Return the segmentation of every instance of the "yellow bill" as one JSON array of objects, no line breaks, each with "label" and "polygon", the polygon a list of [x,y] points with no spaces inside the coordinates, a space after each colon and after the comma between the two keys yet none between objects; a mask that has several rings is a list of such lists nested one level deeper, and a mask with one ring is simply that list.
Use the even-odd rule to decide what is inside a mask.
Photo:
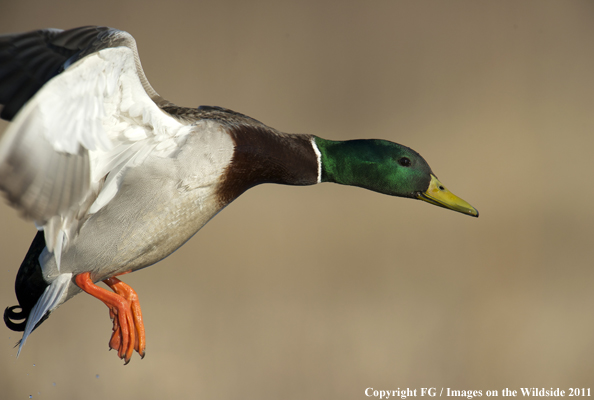
[{"label": "yellow bill", "polygon": [[478,217],[479,214],[477,210],[468,203],[455,195],[445,188],[437,178],[433,175],[431,175],[431,179],[429,187],[427,191],[419,193],[417,198],[434,205],[442,207],[468,215]]}]

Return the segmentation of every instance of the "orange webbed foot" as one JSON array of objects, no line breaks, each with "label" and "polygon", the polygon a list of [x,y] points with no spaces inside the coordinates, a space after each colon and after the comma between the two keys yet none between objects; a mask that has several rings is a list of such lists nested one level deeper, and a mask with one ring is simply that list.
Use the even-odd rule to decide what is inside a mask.
[{"label": "orange webbed foot", "polygon": [[113,320],[113,332],[109,342],[109,347],[118,351],[118,356],[124,360],[126,365],[130,360],[133,352],[135,349],[142,358],[145,354],[146,342],[141,310],[136,292],[131,287],[114,277],[103,280],[115,293],[110,292],[107,290],[95,285],[90,278],[90,273],[86,272],[75,277],[76,284],[84,291],[101,300],[108,306],[111,319]]},{"label": "orange webbed foot", "polygon": [[[132,323],[134,333],[133,338],[130,343],[140,356],[144,359],[146,346],[145,331],[143,322],[141,309],[137,293],[129,286],[115,277],[111,277],[103,281],[105,283],[115,292],[129,302],[129,307],[130,313],[128,317]],[[115,328],[114,330],[114,336],[116,333]]]}]

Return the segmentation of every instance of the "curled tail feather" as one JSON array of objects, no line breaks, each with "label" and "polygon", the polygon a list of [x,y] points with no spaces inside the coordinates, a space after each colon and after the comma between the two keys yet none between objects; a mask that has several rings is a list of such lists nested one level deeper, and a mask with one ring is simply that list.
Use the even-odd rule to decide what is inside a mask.
[{"label": "curled tail feather", "polygon": [[24,345],[28,336],[44,321],[48,318],[52,310],[58,306],[66,293],[72,277],[71,273],[59,275],[49,283],[44,280],[42,270],[39,259],[46,246],[43,232],[38,232],[33,241],[18,271],[15,286],[15,291],[19,305],[8,307],[4,313],[4,320],[8,328],[17,331],[23,331],[23,337],[17,344],[19,348],[17,357]]},{"label": "curled tail feather", "polygon": [[[15,284],[15,291],[19,305],[6,308],[4,314],[4,321],[7,327],[14,331],[24,331],[31,311],[49,284],[43,279],[42,270],[39,261],[39,257],[45,247],[45,241],[43,231],[38,231],[18,271]],[[49,315],[49,314],[40,319],[35,327],[42,323]]]}]

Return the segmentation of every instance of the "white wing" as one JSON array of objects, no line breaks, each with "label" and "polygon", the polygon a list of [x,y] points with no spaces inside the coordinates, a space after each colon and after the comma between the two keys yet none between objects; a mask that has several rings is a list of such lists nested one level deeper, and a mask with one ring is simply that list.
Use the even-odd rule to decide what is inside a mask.
[{"label": "white wing", "polygon": [[129,168],[141,164],[150,153],[165,157],[173,156],[192,128],[162,110],[151,98],[159,97],[146,80],[139,63],[133,38],[125,32],[118,32],[120,47],[108,47],[83,57],[46,83],[25,105],[16,116],[0,142],[0,188],[15,208],[19,209],[25,217],[34,220],[39,229],[43,229],[48,250],[53,252],[59,268],[61,253],[68,245],[88,216],[104,207],[117,193],[122,174]]}]

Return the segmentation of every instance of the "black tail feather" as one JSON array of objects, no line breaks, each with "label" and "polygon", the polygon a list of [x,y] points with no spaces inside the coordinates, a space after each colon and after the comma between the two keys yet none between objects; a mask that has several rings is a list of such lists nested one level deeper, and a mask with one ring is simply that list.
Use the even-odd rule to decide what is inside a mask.
[{"label": "black tail feather", "polygon": [[[27,317],[20,306],[13,306],[5,308],[4,317],[4,322],[8,328],[14,331],[24,331],[26,325]],[[13,320],[20,321],[18,320],[23,320],[23,322],[17,323],[13,322]],[[22,310],[19,312],[13,311],[17,308],[19,308]]]},{"label": "black tail feather", "polygon": [[[45,246],[44,232],[38,231],[18,271],[15,284],[15,291],[19,305],[9,307],[5,309],[4,316],[4,321],[7,327],[14,331],[24,331],[26,323],[31,311],[44,292],[48,284],[43,278],[41,267],[39,263],[39,257]],[[49,316],[49,312],[35,325],[38,326]],[[20,312],[14,310],[20,308]]]}]

